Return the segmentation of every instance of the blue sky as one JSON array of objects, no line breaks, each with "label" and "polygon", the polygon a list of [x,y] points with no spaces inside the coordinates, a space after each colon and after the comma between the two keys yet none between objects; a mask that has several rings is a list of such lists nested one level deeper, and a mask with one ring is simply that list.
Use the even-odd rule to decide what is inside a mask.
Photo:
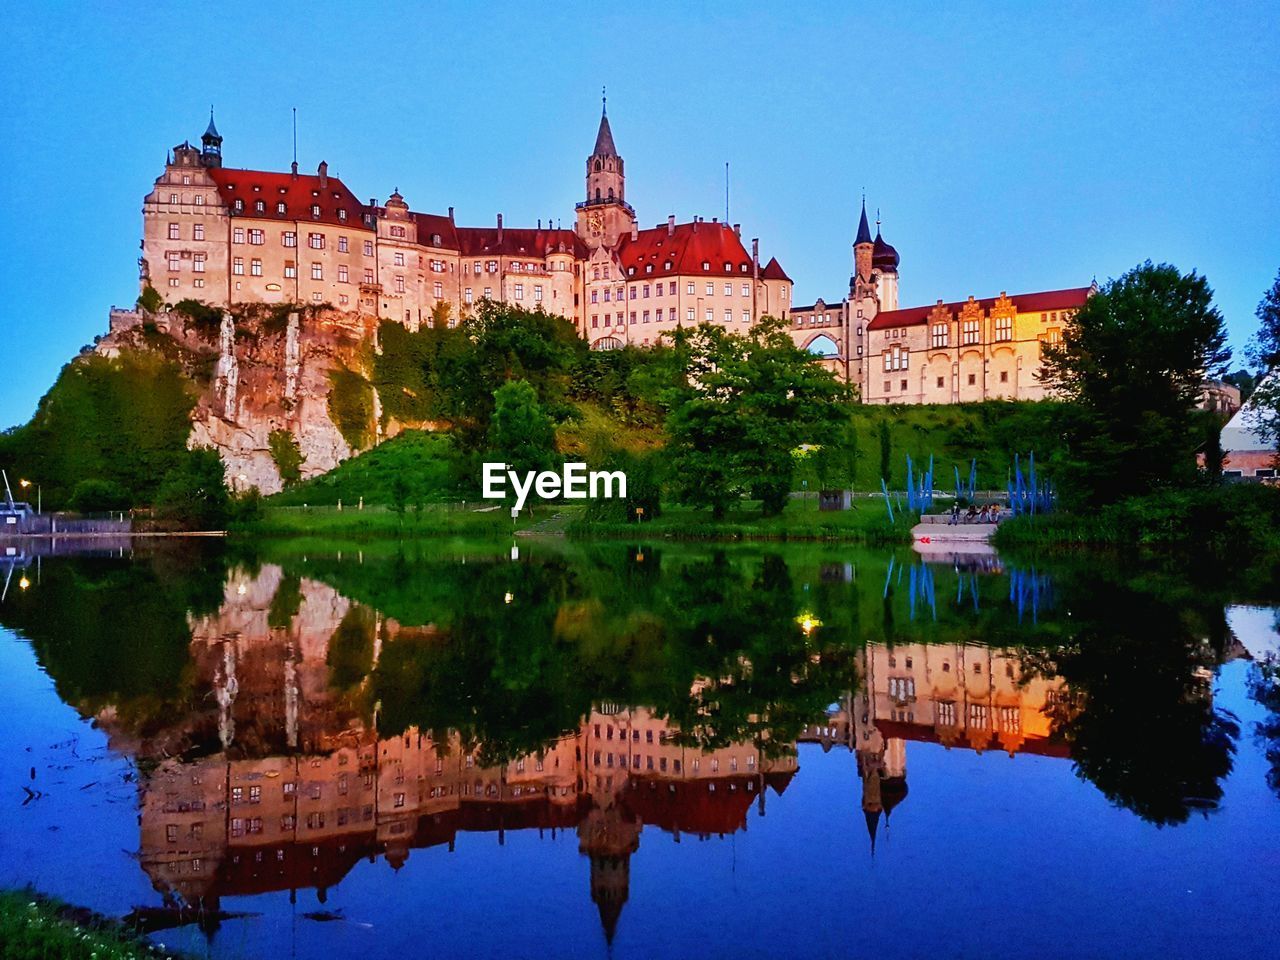
[{"label": "blue sky", "polygon": [[1254,308],[1280,264],[1280,3],[917,3],[341,4],[222,3],[212,6],[45,3],[10,19],[0,116],[0,208],[5,226],[0,243],[0,428],[26,419],[64,362],[106,327],[108,307],[135,299],[141,199],[161,169],[167,147],[201,134],[213,102],[228,165],[286,170],[290,159],[290,107],[299,109],[299,164],[311,171],[322,158],[362,199],[401,190],[414,209],[442,212],[452,204],[461,223],[571,221],[606,84],[613,132],[627,164],[629,196],[643,223],[723,215],[724,162],[732,163],[731,217],[795,278],[797,299],[839,298],[846,288],[861,190],[901,254],[901,305],[1100,282],[1148,258],[1207,274],[1238,349],[1255,329]]}]

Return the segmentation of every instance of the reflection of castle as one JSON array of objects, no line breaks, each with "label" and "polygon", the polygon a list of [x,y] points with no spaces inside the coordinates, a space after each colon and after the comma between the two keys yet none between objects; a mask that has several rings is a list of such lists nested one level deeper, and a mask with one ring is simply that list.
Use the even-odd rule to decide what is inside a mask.
[{"label": "reflection of castle", "polygon": [[[191,719],[185,743],[206,744],[218,753],[198,760],[164,760],[143,779],[140,861],[167,902],[216,908],[221,896],[315,887],[320,898],[360,860],[382,854],[395,870],[403,866],[414,848],[454,844],[458,833],[511,831],[577,829],[581,852],[591,858],[591,894],[610,940],[628,895],[629,863],[646,824],[680,837],[728,834],[742,828],[753,800],[763,809],[766,788],[782,793],[797,768],[794,750],[766,758],[756,745],[744,743],[706,751],[679,743],[669,722],[644,709],[601,705],[574,731],[538,752],[500,765],[485,765],[478,746],[464,743],[456,733],[431,736],[416,729],[383,739],[345,707],[329,685],[330,638],[359,610],[324,585],[306,579],[297,584],[296,610],[275,610],[283,579],[278,568],[267,566],[253,576],[232,576],[219,614],[193,621],[192,657],[210,689],[208,711]],[[374,628],[372,658],[379,656]]]},{"label": "reflection of castle", "polygon": [[906,743],[910,741],[935,743],[974,750],[1002,749],[1012,756],[1021,752],[1060,757],[1068,756],[1067,744],[1050,738],[1052,723],[1047,708],[1063,694],[1063,682],[1037,673],[1024,676],[1018,652],[964,644],[915,644],[891,646],[871,645],[861,653],[859,661],[862,689],[846,697],[822,724],[812,726],[800,737],[801,742],[817,742],[826,750],[837,743],[856,753],[859,775],[863,782],[862,803],[873,850],[882,814],[886,822],[894,807],[906,796]]}]

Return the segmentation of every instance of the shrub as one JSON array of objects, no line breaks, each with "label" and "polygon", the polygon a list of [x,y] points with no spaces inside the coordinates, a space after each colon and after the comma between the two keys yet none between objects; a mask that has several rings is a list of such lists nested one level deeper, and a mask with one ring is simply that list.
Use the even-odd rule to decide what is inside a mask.
[{"label": "shrub", "polygon": [[164,524],[182,529],[197,530],[219,530],[224,528],[231,515],[231,498],[225,482],[225,468],[218,452],[211,448],[197,448],[189,451],[176,468],[164,477],[155,499],[155,514]]},{"label": "shrub", "polygon": [[86,513],[127,510],[131,505],[129,492],[120,484],[110,480],[86,479],[77,483],[68,501],[68,506],[75,511]]},{"label": "shrub", "polygon": [[291,431],[284,429],[271,430],[268,440],[268,448],[285,487],[290,487],[301,479],[301,469],[304,459],[297,440]]}]

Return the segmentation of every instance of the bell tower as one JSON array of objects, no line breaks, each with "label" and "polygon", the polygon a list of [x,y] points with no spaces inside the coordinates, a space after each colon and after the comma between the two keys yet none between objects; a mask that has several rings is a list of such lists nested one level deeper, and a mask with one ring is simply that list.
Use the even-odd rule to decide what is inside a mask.
[{"label": "bell tower", "polygon": [[587,160],[586,175],[586,199],[577,205],[577,233],[591,248],[604,246],[612,248],[624,233],[629,233],[635,220],[634,210],[625,200],[625,184],[624,161],[617,152],[607,114],[607,103],[602,95],[602,114],[593,151]]},{"label": "bell tower", "polygon": [[218,132],[214,122],[213,109],[211,105],[209,125],[201,138],[202,147],[201,154],[201,163],[207,167],[222,167],[222,148],[223,138]]}]

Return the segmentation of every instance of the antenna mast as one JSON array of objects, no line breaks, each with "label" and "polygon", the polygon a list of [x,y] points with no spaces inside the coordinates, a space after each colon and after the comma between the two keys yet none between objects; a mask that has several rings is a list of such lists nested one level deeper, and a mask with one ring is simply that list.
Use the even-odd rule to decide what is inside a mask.
[{"label": "antenna mast", "polygon": [[727,160],[725,166],[725,224],[729,223],[730,216],[729,211],[730,183],[729,164]]}]

